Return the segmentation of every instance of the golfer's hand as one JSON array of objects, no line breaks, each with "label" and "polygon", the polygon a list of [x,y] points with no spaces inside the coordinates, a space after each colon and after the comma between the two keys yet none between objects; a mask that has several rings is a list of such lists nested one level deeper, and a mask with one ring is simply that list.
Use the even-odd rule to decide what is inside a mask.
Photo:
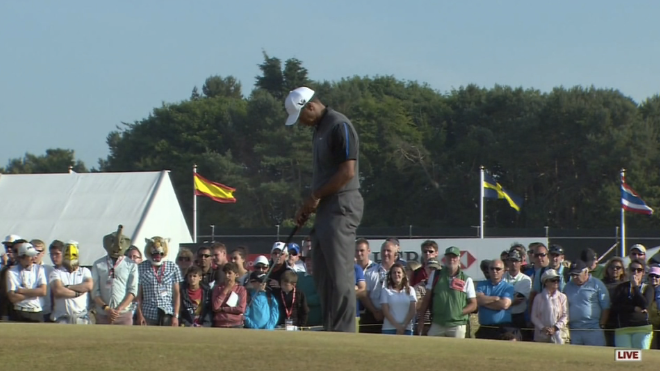
[{"label": "golfer's hand", "polygon": [[309,216],[315,212],[318,206],[320,199],[315,198],[314,196],[309,196],[305,201],[303,205],[297,214],[296,219],[298,226],[302,226],[308,220]]}]

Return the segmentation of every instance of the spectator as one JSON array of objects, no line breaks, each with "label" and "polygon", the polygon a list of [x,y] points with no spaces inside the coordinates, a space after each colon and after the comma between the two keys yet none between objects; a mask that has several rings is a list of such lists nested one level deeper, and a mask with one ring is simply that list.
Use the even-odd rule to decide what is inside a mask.
[{"label": "spectator", "polygon": [[534,243],[529,245],[534,247],[534,271],[531,277],[532,283],[532,288],[529,300],[528,302],[530,307],[529,312],[530,314],[532,309],[535,295],[542,291],[541,278],[544,272],[548,269],[550,263],[548,254],[548,250],[546,246],[541,243]]},{"label": "spectator", "polygon": [[301,250],[298,244],[294,243],[289,243],[287,246],[288,257],[287,262],[288,267],[295,272],[305,271],[305,265],[300,259],[300,252]]},{"label": "spectator", "polygon": [[615,342],[615,346],[620,348],[649,349],[653,333],[652,325],[649,321],[649,314],[648,310],[655,299],[654,287],[643,282],[643,278],[645,270],[645,263],[641,260],[636,259],[631,261],[628,268],[630,274],[629,282],[623,282],[616,287],[612,300],[611,315],[616,318]]},{"label": "spectator", "polygon": [[426,295],[419,311],[421,316],[430,308],[432,325],[428,331],[428,336],[441,336],[459,338],[466,338],[468,317],[477,307],[477,300],[473,280],[460,269],[460,249],[456,247],[450,247],[445,250],[445,268],[441,270],[436,270],[426,286]]},{"label": "spectator", "polygon": [[356,332],[360,333],[359,332],[360,326],[360,319],[361,307],[360,300],[367,294],[366,287],[366,282],[364,277],[364,273],[361,267],[356,263],[355,266],[355,276],[356,282],[355,286],[356,294]]},{"label": "spectator", "polygon": [[298,280],[297,288],[302,292],[303,292],[306,298],[309,311],[307,322],[307,326],[322,326],[322,314],[320,304],[320,298],[317,292],[313,277],[312,259],[305,259],[306,269],[304,272],[297,272]]},{"label": "spectator", "polygon": [[567,281],[569,281],[570,277],[568,273],[569,264],[567,268],[564,263],[565,259],[564,252],[563,248],[559,245],[551,245],[549,248],[549,263],[548,268],[555,270],[559,277],[560,283],[559,290],[562,291]]},{"label": "spectator", "polygon": [[[193,264],[194,260],[194,256],[191,250],[187,248],[180,248],[176,258],[176,263],[180,270],[182,277],[184,277],[187,275],[187,271]],[[208,286],[208,281],[207,284]]]},{"label": "spectator", "polygon": [[266,278],[266,274],[259,271],[255,271],[250,274],[250,280],[248,286],[250,296],[250,300],[245,312],[245,327],[253,329],[273,330],[277,324],[280,314],[277,302],[270,289],[264,281]]},{"label": "spectator", "polygon": [[381,251],[382,261],[368,269],[364,274],[367,287],[367,294],[362,297],[362,303],[366,308],[365,313],[361,315],[361,320],[360,333],[381,333],[384,316],[381,310],[381,294],[386,283],[386,277],[389,270],[395,262],[398,255],[398,247],[394,242],[386,241],[381,245]]},{"label": "spectator", "polygon": [[268,260],[265,256],[261,255],[260,254],[255,260],[253,264],[253,270],[264,274],[269,270],[269,264],[270,264]]},{"label": "spectator", "polygon": [[280,313],[278,325],[283,325],[287,328],[295,326],[299,328],[306,325],[309,312],[307,305],[307,301],[304,292],[296,289],[298,278],[297,274],[292,270],[286,270],[282,275],[280,281],[280,288],[274,290],[274,294],[280,309]]},{"label": "spectator", "polygon": [[598,264],[598,255],[592,248],[587,248],[581,252],[581,255],[580,259],[585,262],[589,270],[590,275],[595,278],[602,280],[604,276],[605,271],[603,266]]},{"label": "spectator", "polygon": [[140,283],[139,288],[137,318],[141,325],[156,326],[168,326],[179,327],[180,300],[180,284],[182,278],[180,270],[173,262],[165,260],[169,253],[168,244],[169,240],[161,237],[154,237],[146,240],[145,253],[147,259],[138,266]]},{"label": "spectator", "polygon": [[[623,259],[619,257],[614,257],[609,260],[604,269],[604,276],[603,281],[608,291],[610,298],[613,298],[615,289],[618,285],[627,280],[625,272]],[[606,325],[603,329],[607,330],[604,333],[606,340],[606,345],[612,347],[614,346],[614,329],[616,328],[617,324],[616,316],[610,314]]]},{"label": "spectator", "polygon": [[[657,334],[657,331],[660,330],[660,312],[658,303],[659,299],[656,293],[656,296],[653,301],[650,305],[648,312],[649,312],[649,320],[653,326],[654,334]],[[656,266],[652,266],[649,270],[648,279],[650,285],[654,288],[654,292],[658,293],[658,288],[660,288],[660,267]],[[657,339],[655,339],[655,349],[660,349],[660,341],[658,341],[657,336],[652,336]]]},{"label": "spectator", "polygon": [[79,250],[77,241],[68,241],[65,246],[65,250],[62,269],[54,269],[50,274],[49,279],[53,297],[55,302],[52,319],[53,322],[64,324],[90,324],[88,308],[89,304],[89,297],[88,293],[92,291],[93,287],[93,283],[91,271],[88,268],[79,266]]},{"label": "spectator", "polygon": [[382,334],[401,335],[412,335],[413,331],[413,321],[416,311],[417,296],[413,288],[409,285],[404,266],[398,263],[394,263],[387,274],[386,285],[380,296],[380,302],[384,319],[382,330]]},{"label": "spectator", "polygon": [[368,240],[364,239],[365,238],[361,238],[356,240],[356,252],[355,261],[363,270],[366,275],[367,270],[377,264],[370,260],[371,251]]},{"label": "spectator", "polygon": [[244,286],[238,285],[236,281],[238,277],[238,266],[234,263],[227,263],[222,266],[222,271],[225,275],[225,281],[216,285],[212,293],[212,305],[214,313],[213,322],[213,327],[234,328],[242,328],[244,325],[244,317],[247,301],[247,292]]},{"label": "spectator", "polygon": [[14,247],[17,264],[13,265],[7,272],[8,290],[8,299],[13,305],[13,310],[10,314],[10,320],[16,322],[43,322],[43,314],[40,298],[46,296],[47,286],[47,281],[43,267],[35,264],[33,258],[38,255],[37,250],[30,244],[26,242],[18,243],[16,241]]},{"label": "spectator", "polygon": [[[416,305],[419,316],[416,316],[417,320],[415,331],[415,333],[420,333],[426,337],[431,326],[431,315],[430,304],[428,309],[422,312],[422,307],[426,293],[427,293],[426,286],[430,280],[426,279],[414,286],[418,300]],[[440,263],[436,259],[427,260],[426,266],[431,270],[430,277],[434,277],[435,272],[441,269]],[[410,261],[408,263],[408,267],[415,267],[411,271],[411,275],[414,270],[418,268],[413,265],[417,263],[421,268],[421,264],[414,261]]]},{"label": "spectator", "polygon": [[[143,259],[142,253],[137,246],[131,245],[124,255],[138,265],[142,263]],[[133,320],[135,326],[140,324],[137,317],[137,310],[138,302],[136,297],[128,309],[133,312]]]},{"label": "spectator", "polygon": [[553,269],[549,269],[544,272],[541,280],[544,287],[543,291],[536,296],[531,315],[531,320],[534,326],[534,341],[561,344],[567,343],[569,338],[567,329],[568,315],[568,309],[567,296],[559,291],[560,275]]},{"label": "spectator", "polygon": [[514,327],[518,328],[523,336],[523,340],[532,340],[532,336],[529,331],[523,330],[527,325],[526,315],[528,304],[527,305],[531,292],[531,287],[532,283],[530,278],[521,272],[522,262],[523,259],[517,249],[509,252],[506,260],[508,271],[504,275],[503,280],[514,287],[514,296],[511,308],[512,323]]},{"label": "spectator", "polygon": [[410,286],[415,286],[423,281],[427,282],[432,270],[428,265],[428,261],[437,261],[438,254],[439,250],[438,246],[436,242],[431,240],[425,240],[421,245],[422,256],[421,259],[421,267],[415,269],[412,277],[410,281]]},{"label": "spectator", "polygon": [[61,240],[55,240],[51,242],[49,248],[49,252],[51,261],[53,264],[54,269],[61,269],[63,260],[64,244]]},{"label": "spectator", "polygon": [[538,242],[533,243],[529,244],[527,254],[527,264],[526,269],[522,272],[531,278],[533,278],[536,269],[534,265],[535,263],[535,250],[538,245],[542,245],[542,243]]},{"label": "spectator", "polygon": [[211,292],[209,286],[201,282],[202,274],[201,268],[195,266],[191,266],[186,273],[185,281],[181,283],[181,290],[180,321],[182,326],[189,327],[211,327],[212,323],[212,319]]},{"label": "spectator", "polygon": [[202,282],[207,285],[212,289],[216,279],[216,272],[213,268],[213,262],[210,248],[206,246],[201,246],[197,251],[197,255],[196,264],[201,268],[202,272]]},{"label": "spectator", "polygon": [[504,261],[505,263],[507,258],[508,258],[509,252],[508,250],[507,250],[505,250],[501,252],[500,256],[500,260]]},{"label": "spectator", "polygon": [[287,263],[288,257],[288,251],[286,246],[281,242],[276,242],[273,246],[271,250],[271,260],[269,264],[274,266],[273,267],[269,276],[269,280],[268,284],[272,289],[279,288],[279,283],[282,275],[285,271],[290,269]]},{"label": "spectator", "polygon": [[5,237],[2,243],[4,248],[0,250],[0,268],[7,267],[13,263],[13,246],[17,240],[24,240],[20,236],[16,235],[9,235]]},{"label": "spectator", "polygon": [[476,288],[476,295],[478,306],[478,313],[480,326],[475,336],[482,339],[499,339],[503,331],[510,325],[512,321],[510,308],[514,297],[514,287],[503,280],[504,270],[504,263],[499,259],[493,261],[489,267],[490,275],[490,279],[479,283]]},{"label": "spectator", "polygon": [[47,292],[46,296],[40,298],[42,306],[42,310],[44,318],[44,322],[53,322],[52,318],[53,304],[53,300],[51,287],[50,282],[50,274],[54,271],[54,267],[50,265],[43,265],[43,259],[45,252],[46,247],[44,241],[37,239],[32,239],[29,243],[33,245],[36,250],[37,250],[38,254],[34,259],[34,263],[42,267],[45,271],[45,275],[48,281],[47,286]]},{"label": "spectator", "polygon": [[[224,265],[228,262],[227,255],[227,249],[225,245],[219,242],[212,243],[211,249],[213,256],[213,264],[214,268],[217,272],[221,272]],[[217,278],[223,278],[218,276]]]},{"label": "spectator", "polygon": [[608,291],[604,284],[598,279],[589,275],[589,268],[584,261],[580,260],[572,263],[569,273],[572,279],[565,285],[564,293],[567,297],[569,309],[569,326],[571,338],[571,344],[579,345],[602,346],[606,345],[603,329],[607,324],[610,308],[610,299]]},{"label": "spectator", "polygon": [[94,262],[92,268],[92,275],[93,283],[92,298],[95,304],[96,324],[106,324],[133,325],[133,313],[130,306],[137,296],[139,285],[139,278],[138,267],[131,259],[126,259],[123,253],[130,245],[130,239],[116,232],[113,232],[103,237],[103,245],[108,254]]},{"label": "spectator", "polygon": [[489,271],[492,260],[482,260],[480,263],[480,269],[486,281],[490,279],[490,273]]},{"label": "spectator", "polygon": [[14,307],[8,297],[9,280],[8,279],[8,272],[11,267],[16,264],[16,251],[14,245],[26,242],[28,241],[19,238],[15,235],[11,235],[6,237],[3,243],[6,249],[6,255],[7,259],[5,264],[0,271],[0,319],[6,322],[10,318]]},{"label": "spectator", "polygon": [[244,246],[240,246],[234,249],[233,249],[230,255],[231,262],[235,263],[237,265],[239,273],[238,282],[240,286],[245,286],[247,282],[249,277],[249,273],[247,270],[247,261],[246,263],[247,251]]}]

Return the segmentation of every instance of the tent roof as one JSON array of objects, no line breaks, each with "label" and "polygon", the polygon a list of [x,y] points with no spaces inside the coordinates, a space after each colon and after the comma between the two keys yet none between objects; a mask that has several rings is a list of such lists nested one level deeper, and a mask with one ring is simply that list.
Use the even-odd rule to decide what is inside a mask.
[{"label": "tent roof", "polygon": [[[43,240],[47,246],[55,239],[63,241],[74,240],[80,243],[80,265],[90,265],[105,254],[102,244],[103,236],[115,231],[120,223],[124,228],[124,233],[133,239],[132,243],[142,250],[145,238],[168,232],[170,238],[172,247],[169,258],[178,251],[178,243],[193,242],[171,183],[168,171],[155,172],[77,173],[51,174],[0,174],[0,230],[1,238],[9,234],[16,234],[28,240],[33,239]],[[51,261],[46,254],[45,262]]]}]

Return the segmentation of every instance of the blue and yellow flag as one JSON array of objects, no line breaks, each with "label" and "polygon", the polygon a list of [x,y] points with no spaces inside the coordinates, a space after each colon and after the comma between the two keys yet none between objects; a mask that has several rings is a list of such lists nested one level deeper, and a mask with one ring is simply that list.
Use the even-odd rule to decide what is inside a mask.
[{"label": "blue and yellow flag", "polygon": [[498,183],[495,180],[489,173],[484,171],[484,198],[499,199],[506,199],[511,207],[520,213],[521,206],[522,208],[523,199],[507,191]]}]

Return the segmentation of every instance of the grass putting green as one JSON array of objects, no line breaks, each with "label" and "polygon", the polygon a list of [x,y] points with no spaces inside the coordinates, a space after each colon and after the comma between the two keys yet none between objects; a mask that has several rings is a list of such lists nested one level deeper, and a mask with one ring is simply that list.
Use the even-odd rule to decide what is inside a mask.
[{"label": "grass putting green", "polygon": [[243,329],[179,328],[124,326],[33,324],[1,323],[0,328],[1,349],[0,354],[3,370],[43,370],[54,371],[78,369],[100,371],[110,370],[133,371],[181,371],[205,369],[210,370],[252,370],[283,371],[300,370],[317,371],[338,370],[342,371],[388,369],[403,371],[410,370],[435,370],[439,369],[480,371],[504,369],[508,371],[607,370],[655,369],[660,362],[660,351],[643,351],[643,362],[614,362],[614,348],[543,344],[518,342],[360,334],[312,332],[260,331]]}]

